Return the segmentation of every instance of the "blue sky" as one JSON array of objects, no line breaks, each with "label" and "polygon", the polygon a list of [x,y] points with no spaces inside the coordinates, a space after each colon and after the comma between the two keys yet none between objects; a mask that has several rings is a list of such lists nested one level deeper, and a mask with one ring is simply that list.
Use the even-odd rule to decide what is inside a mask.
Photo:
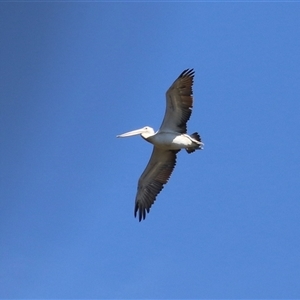
[{"label": "blue sky", "polygon": [[[0,123],[1,127],[0,168],[0,298],[300,298],[300,186],[299,130],[300,126],[300,3],[208,3],[35,3],[26,3],[1,3],[0,17],[1,55]],[[153,147],[139,137],[118,140],[115,135],[148,125],[158,130],[164,114],[166,90],[185,68],[195,68],[194,109],[188,127],[190,133],[198,130],[205,144],[205,149],[189,155],[185,152],[179,153],[176,168],[169,182],[159,196],[146,220],[140,223],[133,216],[134,202],[138,179],[145,167]]]}]

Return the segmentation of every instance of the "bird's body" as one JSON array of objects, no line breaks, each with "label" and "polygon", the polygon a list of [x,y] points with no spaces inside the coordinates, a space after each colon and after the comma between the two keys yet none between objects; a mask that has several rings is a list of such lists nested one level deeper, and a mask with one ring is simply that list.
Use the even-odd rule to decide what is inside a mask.
[{"label": "bird's body", "polygon": [[202,143],[198,141],[193,138],[187,134],[184,134],[173,132],[158,131],[158,132],[148,137],[147,138],[142,135],[143,138],[157,147],[162,149],[169,150],[177,150],[193,148],[199,148],[200,144]]},{"label": "bird's body", "polygon": [[152,154],[147,166],[140,178],[138,184],[138,189],[135,202],[135,216],[139,211],[139,221],[146,218],[146,210],[149,214],[150,209],[158,194],[169,179],[176,164],[176,155],[181,149],[185,149],[189,153],[202,148],[203,144],[199,135],[197,132],[190,135],[187,134],[187,128],[186,124],[190,117],[193,104],[192,89],[194,74],[193,69],[187,69],[181,73],[177,79],[168,90],[166,94],[166,109],[165,116],[160,129],[156,132],[149,126],[122,134],[116,137],[127,137],[135,135],[141,135],[147,141],[154,145]]}]

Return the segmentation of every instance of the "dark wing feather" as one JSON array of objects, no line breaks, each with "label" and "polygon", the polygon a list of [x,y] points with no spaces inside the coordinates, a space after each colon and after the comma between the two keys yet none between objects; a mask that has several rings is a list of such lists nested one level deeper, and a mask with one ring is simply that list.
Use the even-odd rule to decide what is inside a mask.
[{"label": "dark wing feather", "polygon": [[179,76],[168,90],[166,94],[166,110],[164,118],[162,124],[160,128],[161,131],[174,131],[180,133],[187,133],[187,126],[186,124],[189,119],[191,115],[193,104],[193,93],[192,88],[194,76],[194,69],[185,69]]},{"label": "dark wing feather", "polygon": [[146,218],[146,212],[149,214],[150,208],[156,199],[156,197],[163,188],[164,184],[166,184],[169,179],[176,164],[176,153],[180,151],[165,150],[154,147],[151,157],[146,168],[142,174],[139,180],[137,193],[135,203],[134,215],[137,216],[137,211],[139,214],[139,221]]}]

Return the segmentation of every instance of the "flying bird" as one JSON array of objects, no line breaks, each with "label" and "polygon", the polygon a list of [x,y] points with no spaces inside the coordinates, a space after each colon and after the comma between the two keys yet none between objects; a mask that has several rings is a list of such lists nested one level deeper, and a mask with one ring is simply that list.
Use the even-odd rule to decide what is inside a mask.
[{"label": "flying bird", "polygon": [[142,138],[154,145],[151,157],[146,168],[139,179],[136,198],[135,200],[134,215],[139,217],[139,221],[146,218],[146,212],[148,213],[157,196],[168,181],[176,164],[176,155],[181,149],[185,149],[189,153],[203,149],[203,144],[201,140],[200,135],[196,132],[190,135],[187,134],[187,122],[191,115],[193,104],[193,93],[192,89],[194,76],[194,69],[187,69],[183,71],[166,92],[166,109],[164,119],[159,129],[156,133],[154,129],[148,126],[118,135],[119,138],[128,137],[140,134]]}]

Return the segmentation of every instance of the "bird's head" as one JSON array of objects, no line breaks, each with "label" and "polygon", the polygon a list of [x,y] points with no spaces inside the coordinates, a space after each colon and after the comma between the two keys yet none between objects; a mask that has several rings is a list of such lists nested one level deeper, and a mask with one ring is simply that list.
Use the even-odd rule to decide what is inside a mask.
[{"label": "bird's head", "polygon": [[155,133],[153,128],[149,127],[150,126],[146,126],[140,129],[135,130],[121,134],[122,135],[117,135],[118,138],[128,137],[136,135],[140,135],[145,138],[147,138],[151,136]]}]

